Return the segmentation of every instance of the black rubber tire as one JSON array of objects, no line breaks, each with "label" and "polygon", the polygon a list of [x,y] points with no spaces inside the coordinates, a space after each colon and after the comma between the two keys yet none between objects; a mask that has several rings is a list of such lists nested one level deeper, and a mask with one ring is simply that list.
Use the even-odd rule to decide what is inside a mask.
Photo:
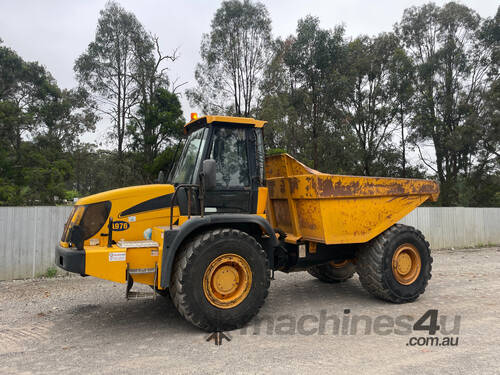
[{"label": "black rubber tire", "polygon": [[[357,255],[356,271],[365,290],[378,298],[395,303],[402,303],[411,302],[415,300],[424,292],[431,277],[432,263],[433,260],[430,253],[429,243],[425,239],[421,232],[410,226],[399,224],[395,224],[384,232],[359,249]],[[400,284],[395,278],[392,271],[392,258],[394,253],[399,246],[405,243],[409,243],[415,246],[421,258],[421,266],[420,273],[417,278],[412,284],[406,285]]]},{"label": "black rubber tire", "polygon": [[[236,330],[245,325],[256,315],[266,299],[270,282],[270,275],[267,256],[258,242],[251,236],[239,230],[225,228],[212,230],[201,234],[185,245],[176,257],[169,289],[172,300],[180,314],[188,321],[194,325],[208,332]],[[219,308],[211,304],[206,297],[203,290],[203,279],[206,268],[215,258],[226,253],[234,253],[244,258],[249,264],[252,274],[252,285],[246,298],[235,307],[226,309]]]},{"label": "black rubber tire", "polygon": [[166,298],[170,298],[170,294],[168,288],[166,289],[159,289],[150,285],[150,286],[154,291],[155,289],[156,294],[160,295],[161,296]]},{"label": "black rubber tire", "polygon": [[323,282],[330,283],[338,283],[343,282],[351,278],[354,274],[356,270],[354,265],[352,262],[348,262],[346,265],[340,268],[336,268],[329,263],[313,266],[308,268],[307,272],[314,277]]}]

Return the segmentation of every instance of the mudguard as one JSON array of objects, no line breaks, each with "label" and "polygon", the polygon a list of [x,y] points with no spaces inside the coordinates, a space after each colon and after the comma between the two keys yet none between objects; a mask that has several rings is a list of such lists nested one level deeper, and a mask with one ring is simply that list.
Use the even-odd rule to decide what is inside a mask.
[{"label": "mudguard", "polygon": [[269,236],[264,247],[264,249],[268,255],[270,264],[272,266],[274,248],[278,246],[279,242],[275,235],[272,227],[268,221],[260,216],[249,214],[215,214],[202,217],[195,217],[190,219],[177,229],[164,231],[164,238],[160,284],[161,288],[167,288],[170,280],[175,256],[180,246],[188,236],[199,231],[204,227],[223,226],[226,224],[229,227],[239,224],[255,224],[259,226],[265,234]]}]

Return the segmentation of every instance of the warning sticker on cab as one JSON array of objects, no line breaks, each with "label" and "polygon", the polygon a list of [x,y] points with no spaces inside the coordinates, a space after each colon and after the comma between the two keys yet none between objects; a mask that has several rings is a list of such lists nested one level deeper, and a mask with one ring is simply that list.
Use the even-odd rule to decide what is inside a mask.
[{"label": "warning sticker on cab", "polygon": [[109,255],[109,262],[120,261],[125,261],[126,259],[126,252],[110,252]]}]

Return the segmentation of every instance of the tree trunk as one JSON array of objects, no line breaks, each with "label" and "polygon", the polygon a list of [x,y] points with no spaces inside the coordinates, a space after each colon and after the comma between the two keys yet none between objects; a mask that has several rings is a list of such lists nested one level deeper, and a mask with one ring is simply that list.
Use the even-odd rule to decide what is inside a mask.
[{"label": "tree trunk", "polygon": [[406,176],[406,146],[404,128],[404,112],[403,103],[401,103],[400,106],[400,116],[401,130],[401,134],[402,160],[402,177],[405,178]]}]

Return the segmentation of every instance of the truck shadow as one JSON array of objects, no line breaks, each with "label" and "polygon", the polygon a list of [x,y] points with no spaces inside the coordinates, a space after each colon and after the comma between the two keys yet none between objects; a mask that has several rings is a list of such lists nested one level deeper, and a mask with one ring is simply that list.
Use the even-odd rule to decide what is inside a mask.
[{"label": "truck shadow", "polygon": [[[114,298],[109,302],[72,305],[58,314],[56,326],[59,333],[81,332],[102,337],[109,335],[115,337],[123,332],[138,338],[146,338],[157,335],[166,335],[185,334],[198,337],[205,333],[184,320],[178,312],[169,297],[157,296],[155,300],[149,299],[127,301]],[[295,315],[299,316],[307,311],[318,311],[322,310],[335,311],[346,308],[366,307],[387,306],[391,305],[372,298],[364,291],[356,278],[340,284],[327,284],[308,278],[298,280],[294,277],[283,275],[271,284],[269,297],[258,315],[276,317],[284,315]]]},{"label": "truck shadow", "polygon": [[121,331],[138,338],[145,338],[157,335],[184,333],[199,335],[201,331],[184,320],[178,312],[169,298],[157,296],[155,300],[151,299],[133,300],[128,301],[124,299],[122,301],[116,300],[109,302],[74,305],[60,312],[56,324],[57,331],[75,331],[87,334],[93,334],[97,336],[104,336],[111,335],[115,338]]}]

